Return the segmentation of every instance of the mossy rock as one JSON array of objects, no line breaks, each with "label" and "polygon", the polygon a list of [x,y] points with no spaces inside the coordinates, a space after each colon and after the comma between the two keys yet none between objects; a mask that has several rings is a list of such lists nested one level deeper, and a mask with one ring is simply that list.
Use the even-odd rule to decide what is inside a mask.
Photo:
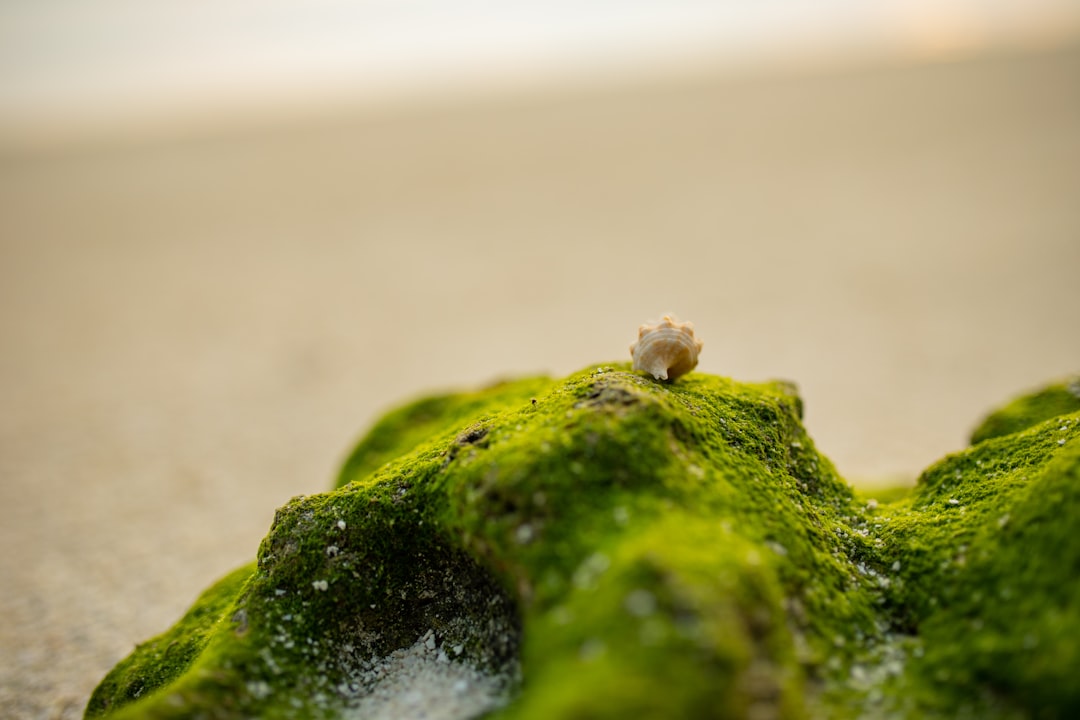
[{"label": "mossy rock", "polygon": [[698,373],[664,384],[617,366],[593,367],[561,381],[538,378],[503,383],[482,391],[420,400],[385,416],[357,447],[330,493],[295,498],[279,510],[255,564],[238,570],[207,591],[172,630],[140,646],[101,682],[86,711],[90,718],[371,718],[396,717],[596,718],[1075,717],[1080,707],[1080,413],[1065,414],[986,441],[933,465],[911,491],[891,491],[879,501],[857,496],[816,449],[801,424],[801,401],[788,383],[745,384]]},{"label": "mossy rock", "polygon": [[1018,432],[1058,416],[1071,413],[1080,412],[1080,375],[1066,379],[1020,397],[988,415],[972,433],[971,443],[976,444],[994,438]]}]

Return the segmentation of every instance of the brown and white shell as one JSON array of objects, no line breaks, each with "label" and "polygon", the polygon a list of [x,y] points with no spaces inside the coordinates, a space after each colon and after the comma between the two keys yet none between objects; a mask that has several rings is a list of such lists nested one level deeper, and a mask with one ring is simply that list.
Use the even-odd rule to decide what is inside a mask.
[{"label": "brown and white shell", "polygon": [[670,316],[664,316],[663,320],[655,325],[640,325],[638,341],[630,346],[634,370],[643,370],[651,374],[658,380],[674,380],[694,369],[698,363],[698,356],[702,349],[703,342],[694,338],[693,324],[689,322],[681,323]]}]

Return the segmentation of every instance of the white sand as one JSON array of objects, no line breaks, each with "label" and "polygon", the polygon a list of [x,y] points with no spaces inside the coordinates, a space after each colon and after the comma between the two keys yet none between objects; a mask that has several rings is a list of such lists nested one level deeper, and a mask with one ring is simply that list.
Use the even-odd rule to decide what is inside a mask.
[{"label": "white sand", "polygon": [[514,683],[513,673],[495,674],[481,670],[470,662],[458,659],[454,649],[437,647],[435,633],[429,631],[409,648],[397,650],[371,664],[358,678],[366,692],[345,716],[357,720],[400,720],[405,717],[420,720],[467,720],[502,706],[508,699],[508,690]]}]

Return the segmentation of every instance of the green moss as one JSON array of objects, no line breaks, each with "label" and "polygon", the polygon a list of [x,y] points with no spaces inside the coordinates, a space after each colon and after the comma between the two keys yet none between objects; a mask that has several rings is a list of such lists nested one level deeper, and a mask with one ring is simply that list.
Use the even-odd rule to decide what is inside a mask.
[{"label": "green moss", "polygon": [[943,709],[1013,707],[1040,718],[1075,717],[1080,710],[1080,688],[1074,680],[1080,667],[1080,543],[1075,531],[1080,515],[1080,412],[1057,417],[1017,433],[991,439],[937,463],[925,472],[912,499],[886,509],[881,536],[890,549],[884,555],[901,566],[889,598],[903,614],[905,622],[920,635],[925,651],[912,670],[914,677],[935,690],[929,701]]},{"label": "green moss", "polygon": [[1076,376],[1049,385],[1018,398],[987,416],[972,433],[971,443],[975,444],[994,438],[1018,432],[1055,417],[1080,411],[1080,376]]},{"label": "green moss", "polygon": [[141,699],[146,700],[152,698],[158,690],[178,680],[200,654],[212,633],[228,621],[228,611],[254,570],[254,564],[237,569],[216,583],[203,593],[179,622],[168,631],[138,646],[134,652],[111,670],[94,691],[86,710],[87,718],[107,715],[113,710]]},{"label": "green moss", "polygon": [[493,416],[502,410],[520,405],[546,390],[554,382],[544,377],[497,382],[479,391],[434,395],[418,399],[388,413],[369,430],[346,459],[334,487],[339,487],[355,479],[364,477],[386,463],[429,441],[438,441],[440,436],[481,418]]},{"label": "green moss", "polygon": [[380,420],[348,460],[333,492],[294,499],[280,509],[253,568],[244,568],[212,588],[174,629],[138,649],[102,681],[87,712],[94,717],[344,717],[372,687],[368,662],[427,638],[460,661],[502,678],[515,699],[496,713],[499,718],[854,717],[893,713],[911,717],[1069,716],[1079,705],[1070,680],[1080,669],[1079,543],[1072,534],[1080,515],[1080,415],[1065,415],[946,458],[925,472],[916,488],[857,498],[801,427],[801,403],[789,383],[746,384],[700,374],[663,384],[616,366],[589,368],[562,381],[530,379],[412,403]]}]

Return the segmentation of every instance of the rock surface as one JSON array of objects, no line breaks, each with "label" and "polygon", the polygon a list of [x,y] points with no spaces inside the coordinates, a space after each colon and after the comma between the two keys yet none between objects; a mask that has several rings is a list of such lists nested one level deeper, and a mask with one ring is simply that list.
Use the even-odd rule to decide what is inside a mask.
[{"label": "rock surface", "polygon": [[86,711],[90,718],[392,717],[471,718],[493,711],[498,718],[609,717],[699,718],[902,717],[1072,717],[1080,706],[1080,508],[1080,412],[1035,418],[976,435],[979,443],[930,467],[915,488],[859,498],[816,450],[801,424],[801,402],[789,383],[745,384],[702,374],[663,384],[619,366],[590,368],[561,382],[540,378],[503,383],[478,392],[422,399],[387,415],[362,439],[330,493],[295,498],[280,509],[253,565],[241,568],[205,592],[174,628],[140,646],[101,682]]}]

